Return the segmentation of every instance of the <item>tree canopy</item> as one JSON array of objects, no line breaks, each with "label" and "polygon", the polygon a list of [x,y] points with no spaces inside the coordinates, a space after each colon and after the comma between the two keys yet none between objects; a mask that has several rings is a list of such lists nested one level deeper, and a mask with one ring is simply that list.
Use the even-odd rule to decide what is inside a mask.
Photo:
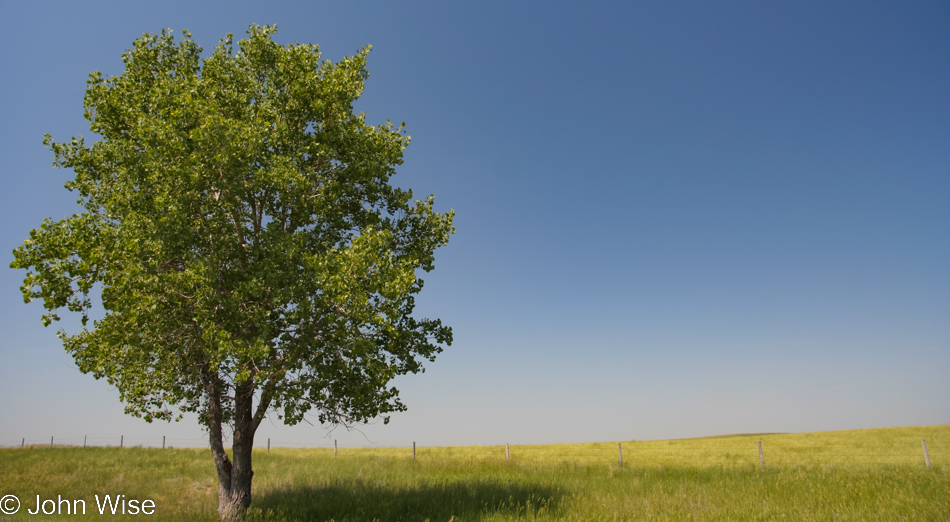
[{"label": "tree canopy", "polygon": [[[219,475],[222,517],[238,516],[250,502],[250,449],[257,426],[271,410],[293,425],[312,410],[323,423],[358,423],[406,408],[389,382],[397,375],[418,372],[452,341],[451,330],[437,319],[413,318],[414,296],[424,287],[419,273],[433,269],[434,251],[454,233],[452,212],[435,212],[432,195],[420,202],[390,182],[410,140],[401,124],[370,125],[352,109],[364,86],[369,46],[335,63],[322,59],[318,45],[279,45],[272,40],[276,27],[251,26],[235,49],[230,34],[206,58],[187,32],[177,43],[169,31],[143,35],[123,56],[124,72],[116,77],[91,73],[85,96],[85,116],[99,140],[44,141],[56,157],[54,164],[76,172],[65,187],[77,193],[83,211],[58,221],[46,219],[15,252],[12,267],[28,270],[22,290],[26,300],[43,299],[48,326],[62,307],[82,315],[82,329],[58,334],[81,371],[106,379],[119,390],[128,413],[150,420],[180,418],[181,412],[196,412],[209,432]],[[222,448],[222,425],[233,428],[234,466]],[[89,322],[93,304],[100,301],[105,315]]]}]

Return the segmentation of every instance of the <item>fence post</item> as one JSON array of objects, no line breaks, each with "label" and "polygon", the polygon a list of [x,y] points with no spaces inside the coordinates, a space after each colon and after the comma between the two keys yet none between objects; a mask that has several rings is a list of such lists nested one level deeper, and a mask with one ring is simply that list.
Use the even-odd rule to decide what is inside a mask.
[{"label": "fence post", "polygon": [[163,449],[165,449],[166,445],[166,436],[163,436],[162,450]]},{"label": "fence post", "polygon": [[271,444],[271,440],[269,437],[267,440],[267,453],[271,452],[270,451]]},{"label": "fence post", "polygon": [[84,442],[83,447],[85,448],[87,444],[87,435],[84,435]]},{"label": "fence post", "polygon": [[931,464],[927,447],[926,442],[923,438],[922,440],[922,444],[924,456],[927,468],[931,470]]},{"label": "fence post", "polygon": [[25,446],[25,437],[24,437],[21,442],[21,448],[24,448]]},{"label": "fence post", "polygon": [[120,435],[120,447],[121,449],[124,445],[124,435]]},{"label": "fence post", "polygon": [[338,456],[337,455],[338,449],[337,441],[335,438],[334,443],[334,457]]},{"label": "fence post", "polygon": [[758,444],[758,448],[759,452],[761,469],[764,471],[765,467],[764,455],[761,441],[759,441]]},{"label": "fence post", "polygon": [[51,436],[50,448],[54,447],[53,446],[53,436]]},{"label": "fence post", "polygon": [[417,442],[413,441],[413,446],[412,457],[415,462],[416,459],[416,443]]},{"label": "fence post", "polygon": [[619,464],[621,468],[623,465],[623,458],[622,447],[621,443],[618,442],[618,443]]},{"label": "fence post", "polygon": [[510,461],[510,450],[509,445],[507,442],[505,446],[506,448],[506,461]]}]

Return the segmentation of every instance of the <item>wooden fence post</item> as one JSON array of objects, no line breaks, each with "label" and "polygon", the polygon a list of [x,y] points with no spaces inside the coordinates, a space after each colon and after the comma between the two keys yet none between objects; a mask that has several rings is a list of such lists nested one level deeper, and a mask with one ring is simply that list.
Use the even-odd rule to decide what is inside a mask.
[{"label": "wooden fence post", "polygon": [[415,462],[416,459],[416,443],[417,442],[413,441],[413,446],[412,457]]},{"label": "wooden fence post", "polygon": [[166,436],[163,436],[162,450],[163,449],[165,449],[166,445]]},{"label": "wooden fence post", "polygon": [[922,440],[922,444],[925,461],[926,465],[928,469],[931,469],[931,464],[927,447],[926,442],[923,438]]},{"label": "wooden fence post", "polygon": [[622,447],[621,443],[618,442],[618,443],[619,464],[621,468],[623,465],[623,458]]},{"label": "wooden fence post", "polygon": [[84,442],[83,447],[85,448],[87,444],[87,435],[84,435]]},{"label": "wooden fence post", "polygon": [[54,447],[53,446],[53,438],[54,440],[53,436],[51,436],[51,439],[50,448]]},{"label": "wooden fence post", "polygon": [[124,435],[121,435],[120,438],[120,447],[121,449],[124,445]]},{"label": "wooden fence post", "polygon": [[510,461],[510,450],[509,445],[510,444],[506,443],[506,461]]},{"label": "wooden fence post", "polygon": [[24,437],[21,442],[21,448],[25,447],[25,437]]},{"label": "wooden fence post", "polygon": [[761,469],[764,471],[765,467],[764,455],[761,441],[759,441],[758,444],[758,448],[759,452]]},{"label": "wooden fence post", "polygon": [[337,455],[338,448],[337,444],[337,440],[335,438],[334,443],[334,457],[338,456]]},{"label": "wooden fence post", "polygon": [[267,440],[267,453],[271,452],[270,451],[271,444],[271,440],[269,437]]}]

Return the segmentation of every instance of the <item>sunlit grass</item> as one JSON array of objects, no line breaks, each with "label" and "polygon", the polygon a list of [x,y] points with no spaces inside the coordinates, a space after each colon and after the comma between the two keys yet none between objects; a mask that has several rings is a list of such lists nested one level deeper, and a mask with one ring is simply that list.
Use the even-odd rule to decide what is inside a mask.
[{"label": "sunlit grass", "polygon": [[[932,465],[950,465],[950,425],[927,426],[820,432],[813,433],[730,435],[689,439],[650,441],[625,441],[620,443],[625,464],[629,466],[761,467],[758,444],[762,442],[766,466],[785,466],[924,465],[924,459],[921,440],[927,440]],[[509,446],[507,454],[514,463],[550,463],[620,464],[620,450],[617,442],[600,443]],[[506,461],[506,446],[418,447],[416,452],[417,460]],[[411,458],[411,447],[401,448],[340,448],[339,456]],[[280,450],[310,454],[333,455],[333,449]]]},{"label": "sunlit grass", "polygon": [[[149,519],[176,520],[184,517],[190,520],[202,520],[201,515],[215,515],[217,486],[209,450],[183,449],[99,448],[45,447],[0,450],[0,495],[15,494],[21,501],[21,509],[17,516],[23,517],[28,509],[34,509],[37,494],[42,499],[84,499],[86,503],[86,515],[90,517],[96,514],[94,495],[124,495],[128,498],[153,500],[159,508]],[[39,519],[56,519],[42,515]]]},{"label": "sunlit grass", "polygon": [[[418,447],[414,461],[411,448],[341,448],[336,458],[332,448],[258,450],[255,455],[253,520],[325,520],[346,521],[381,520],[560,520],[947,520],[950,509],[950,425],[818,433],[745,435],[679,440],[622,442],[624,465],[620,467],[617,443],[510,446],[511,461],[505,459],[505,446]],[[92,495],[123,494],[128,498],[153,499],[158,509],[149,520],[215,520],[217,485],[209,450],[181,449],[33,447],[0,450],[0,495],[15,494],[23,500],[24,510],[9,520],[49,520],[77,518],[69,515],[38,517],[25,515],[25,508],[34,508],[36,496],[87,499],[87,518],[98,518]],[[932,468],[925,467],[920,439],[927,439]],[[761,470],[757,442],[762,441],[767,466]]]}]

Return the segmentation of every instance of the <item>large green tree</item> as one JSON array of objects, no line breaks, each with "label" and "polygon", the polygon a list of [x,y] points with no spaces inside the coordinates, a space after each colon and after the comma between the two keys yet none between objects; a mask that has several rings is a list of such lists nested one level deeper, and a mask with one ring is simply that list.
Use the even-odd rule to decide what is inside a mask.
[{"label": "large green tree", "polygon": [[[150,421],[180,419],[182,412],[195,412],[208,432],[219,481],[219,512],[224,519],[240,518],[251,503],[252,447],[256,429],[270,411],[292,425],[313,410],[323,424],[359,423],[405,409],[390,381],[397,375],[417,372],[451,341],[451,330],[438,320],[413,318],[414,297],[424,285],[419,273],[433,269],[433,252],[453,234],[452,213],[434,212],[432,195],[422,202],[389,183],[410,139],[399,125],[370,126],[352,109],[364,86],[368,48],[337,62],[323,61],[317,45],[280,45],[271,40],[276,28],[251,26],[235,50],[230,34],[206,58],[187,32],[177,43],[169,31],[141,37],[124,55],[124,72],[116,77],[91,73],[85,97],[85,115],[98,140],[90,144],[77,137],[63,144],[46,138],[57,165],[76,172],[66,187],[78,194],[83,211],[59,221],[46,219],[15,252],[12,267],[28,270],[22,289],[26,300],[42,299],[48,311],[43,320],[49,325],[62,307],[82,315],[82,328],[58,334],[81,371],[106,379],[119,390],[127,412]],[[100,301],[105,315],[89,322],[92,306]],[[230,429],[233,459],[225,452],[224,435]]]}]

